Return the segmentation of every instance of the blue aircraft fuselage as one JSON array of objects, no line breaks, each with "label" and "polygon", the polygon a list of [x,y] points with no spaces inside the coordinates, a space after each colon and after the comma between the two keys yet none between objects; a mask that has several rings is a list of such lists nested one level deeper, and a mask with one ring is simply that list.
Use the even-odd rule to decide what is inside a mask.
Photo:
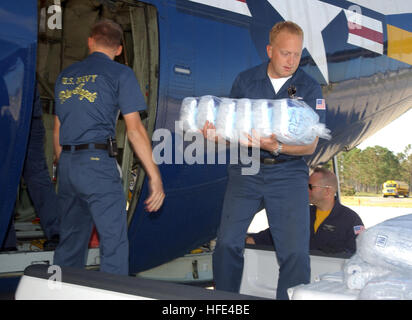
[{"label": "blue aircraft fuselage", "polygon": [[[147,0],[157,11],[159,43],[158,95],[155,129],[167,129],[172,133],[174,164],[159,164],[167,197],[161,210],[153,214],[145,213],[143,202],[149,192],[145,181],[129,227],[130,253],[130,271],[134,273],[150,268],[180,256],[214,238],[218,227],[226,182],[226,164],[189,164],[176,161],[179,151],[175,127],[183,97],[210,95],[227,97],[237,73],[267,60],[266,48],[269,31],[277,21],[292,20],[301,25],[305,33],[304,47],[300,66],[321,84],[327,107],[326,125],[333,132],[331,141],[320,140],[315,154],[307,159],[311,166],[326,162],[341,150],[353,148],[366,138],[408,110],[411,105],[412,90],[411,61],[394,47],[398,34],[403,35],[402,46],[412,31],[412,9],[403,13],[378,11],[343,0],[303,0],[292,3],[286,0],[274,1],[269,0],[255,1],[236,0],[218,1],[194,0]],[[0,242],[3,241],[12,213],[24,159],[30,122],[36,66],[37,24],[37,1],[16,1],[0,3],[0,164],[1,187],[0,194]]]}]

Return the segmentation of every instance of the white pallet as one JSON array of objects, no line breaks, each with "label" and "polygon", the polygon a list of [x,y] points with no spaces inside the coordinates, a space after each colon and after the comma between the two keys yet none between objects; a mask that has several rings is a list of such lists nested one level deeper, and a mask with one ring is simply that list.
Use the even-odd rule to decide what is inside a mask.
[{"label": "white pallet", "polygon": [[288,289],[288,295],[290,300],[357,300],[360,291],[348,289],[343,280],[343,272],[336,272],[338,273],[328,274],[322,275],[318,280],[309,284],[303,285],[299,285]]},{"label": "white pallet", "polygon": [[[26,267],[35,264],[53,264],[54,251],[44,251],[22,252],[15,251],[11,252],[0,253],[0,274],[16,273],[20,273],[24,271]],[[88,253],[87,266],[95,266],[100,264],[100,259],[99,248],[91,248]]]}]

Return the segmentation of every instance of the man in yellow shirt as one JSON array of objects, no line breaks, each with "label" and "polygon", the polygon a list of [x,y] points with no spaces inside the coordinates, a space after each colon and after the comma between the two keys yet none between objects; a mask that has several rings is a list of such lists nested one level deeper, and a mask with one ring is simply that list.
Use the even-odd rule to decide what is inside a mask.
[{"label": "man in yellow shirt", "polygon": [[[340,252],[353,253],[356,251],[356,238],[358,234],[364,230],[363,222],[356,212],[347,207],[342,205],[335,196],[338,186],[337,179],[334,173],[325,168],[317,167],[309,178],[309,199],[311,204],[310,209],[310,249],[322,251],[326,253],[336,253]],[[274,245],[269,229],[267,229],[255,234],[249,234],[245,243],[254,244]]]}]

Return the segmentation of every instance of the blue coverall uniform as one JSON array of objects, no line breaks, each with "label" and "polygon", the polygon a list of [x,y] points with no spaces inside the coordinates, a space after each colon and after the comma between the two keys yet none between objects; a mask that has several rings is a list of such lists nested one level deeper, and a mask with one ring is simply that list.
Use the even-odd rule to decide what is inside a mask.
[{"label": "blue coverall uniform", "polygon": [[[255,175],[241,175],[242,164],[228,165],[228,181],[224,201],[220,225],[217,237],[217,244],[213,257],[213,271],[216,289],[235,292],[239,292],[243,268],[243,254],[246,232],[256,212],[263,206],[266,210],[271,233],[277,245],[276,253],[280,267],[276,299],[288,299],[287,288],[310,281],[309,239],[308,166],[302,157],[281,154],[275,158],[283,162],[272,164],[261,163],[259,172]],[[322,94],[320,86],[316,81],[299,68],[276,94],[267,74],[268,61],[258,66],[240,73],[233,84],[230,96],[234,98],[267,99],[277,99],[288,98],[288,88],[294,86],[296,90],[295,97],[300,97],[319,114],[321,123],[325,121],[325,110],[316,110],[316,99],[322,99]],[[261,149],[261,158],[274,158],[271,153]]]},{"label": "blue coverall uniform", "polygon": [[60,243],[55,252],[54,263],[61,266],[84,267],[88,250],[88,243],[94,222],[99,235],[100,245],[100,270],[104,272],[127,275],[129,250],[127,234],[126,203],[116,159],[110,156],[105,146],[109,137],[115,137],[115,126],[119,110],[123,115],[146,109],[146,105],[137,80],[132,70],[127,66],[117,63],[101,52],[94,52],[85,59],[66,68],[58,77],[55,88],[56,104],[56,113],[60,122],[59,142],[63,147],[59,162],[59,186],[58,193],[61,212]]},{"label": "blue coverall uniform", "polygon": [[[356,251],[356,237],[364,227],[364,225],[361,219],[356,212],[345,206],[344,207],[337,199],[333,208],[329,215],[319,226],[315,233],[314,226],[316,218],[316,206],[310,206],[310,250],[319,250],[326,253],[347,253],[354,254]],[[257,245],[274,245],[269,229],[267,229],[255,234],[249,234],[254,240]]]}]

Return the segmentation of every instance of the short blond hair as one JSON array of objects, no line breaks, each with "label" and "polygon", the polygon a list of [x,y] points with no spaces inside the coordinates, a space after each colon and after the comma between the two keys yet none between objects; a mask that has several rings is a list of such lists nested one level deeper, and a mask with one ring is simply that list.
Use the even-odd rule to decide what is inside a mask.
[{"label": "short blond hair", "polygon": [[103,19],[95,23],[92,27],[90,33],[90,37],[94,38],[94,39],[98,44],[103,46],[107,48],[112,48],[116,49],[118,47],[122,44],[123,31],[119,24],[111,20],[107,19]]},{"label": "short blond hair", "polygon": [[289,32],[289,33],[301,36],[303,41],[303,35],[304,35],[303,31],[301,27],[295,23],[291,21],[282,21],[284,22],[279,22],[274,25],[271,30],[269,36],[269,44],[273,44],[277,36],[280,32],[284,30]]}]

